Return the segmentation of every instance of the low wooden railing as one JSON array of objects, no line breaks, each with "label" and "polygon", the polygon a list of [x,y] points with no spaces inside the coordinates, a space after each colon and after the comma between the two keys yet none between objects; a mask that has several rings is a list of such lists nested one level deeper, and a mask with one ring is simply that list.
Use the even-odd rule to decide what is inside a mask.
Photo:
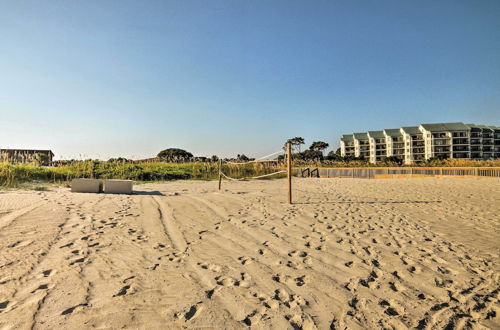
[{"label": "low wooden railing", "polygon": [[318,171],[320,177],[360,178],[367,178],[371,179],[376,178],[416,177],[493,177],[500,178],[500,167],[406,167],[386,168],[367,167],[363,168],[319,168]]}]

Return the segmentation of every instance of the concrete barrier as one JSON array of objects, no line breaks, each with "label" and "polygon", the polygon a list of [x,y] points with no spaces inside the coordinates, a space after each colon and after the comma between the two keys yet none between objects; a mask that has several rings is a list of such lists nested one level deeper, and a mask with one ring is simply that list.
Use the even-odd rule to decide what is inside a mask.
[{"label": "concrete barrier", "polygon": [[73,179],[71,185],[71,191],[73,192],[88,193],[98,193],[101,191],[101,187],[102,185],[101,180],[95,179]]},{"label": "concrete barrier", "polygon": [[104,180],[103,189],[104,193],[119,194],[131,194],[132,192],[133,187],[132,180]]}]

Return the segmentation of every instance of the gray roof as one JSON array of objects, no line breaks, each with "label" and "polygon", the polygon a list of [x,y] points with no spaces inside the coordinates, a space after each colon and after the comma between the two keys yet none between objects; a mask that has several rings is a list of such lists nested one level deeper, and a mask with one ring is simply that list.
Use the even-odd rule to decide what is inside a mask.
[{"label": "gray roof", "polygon": [[497,129],[499,129],[494,126],[481,125],[477,124],[468,124],[466,125],[470,128],[474,128],[489,129],[493,130]]},{"label": "gray roof", "polygon": [[375,138],[385,138],[385,134],[384,136],[383,131],[369,131],[368,134],[370,137]]},{"label": "gray roof", "polygon": [[422,132],[420,131],[418,126],[413,126],[409,127],[402,127],[403,131],[408,134],[422,134]]},{"label": "gray roof", "polygon": [[455,123],[443,123],[425,124],[421,124],[422,127],[428,131],[440,132],[443,131],[463,131],[470,130],[470,127],[466,125],[461,122],[457,122]]},{"label": "gray roof", "polygon": [[389,136],[395,137],[400,136],[402,136],[402,134],[400,130],[401,129],[384,129],[385,134]]},{"label": "gray roof", "polygon": [[362,140],[368,139],[368,133],[355,133],[353,134],[355,139]]},{"label": "gray roof", "polygon": [[343,135],[341,139],[342,141],[347,142],[352,142],[354,139],[352,134],[348,134],[350,135]]}]

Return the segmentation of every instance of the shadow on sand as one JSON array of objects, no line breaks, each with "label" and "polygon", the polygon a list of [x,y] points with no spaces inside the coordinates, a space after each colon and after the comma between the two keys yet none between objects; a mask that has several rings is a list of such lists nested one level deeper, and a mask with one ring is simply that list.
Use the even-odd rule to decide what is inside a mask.
[{"label": "shadow on sand", "polygon": [[437,200],[439,201],[338,201],[310,202],[295,202],[292,204],[345,204],[343,203],[352,204],[426,204],[441,203],[441,201]]},{"label": "shadow on sand", "polygon": [[165,196],[164,194],[158,191],[138,191],[134,190],[132,194],[135,195],[144,195],[161,196]]}]

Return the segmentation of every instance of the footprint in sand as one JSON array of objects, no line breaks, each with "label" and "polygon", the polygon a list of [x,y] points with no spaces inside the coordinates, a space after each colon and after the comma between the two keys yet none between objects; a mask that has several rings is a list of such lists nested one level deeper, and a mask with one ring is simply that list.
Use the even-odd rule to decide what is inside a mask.
[{"label": "footprint in sand", "polygon": [[85,259],[84,258],[80,258],[75,260],[69,264],[71,266],[77,263],[81,263],[84,262]]},{"label": "footprint in sand", "polygon": [[306,283],[306,275],[302,275],[302,276],[295,278],[295,284],[298,286],[304,286]]},{"label": "footprint in sand", "polygon": [[10,301],[7,300],[7,301],[0,302],[0,312],[4,309],[6,309],[10,302]]},{"label": "footprint in sand", "polygon": [[173,314],[176,319],[182,318],[186,322],[187,322],[194,319],[198,317],[204,308],[203,307],[202,302],[198,302],[198,303],[189,307],[189,309],[184,312],[180,312]]},{"label": "footprint in sand", "polygon": [[89,305],[86,303],[82,303],[84,304],[80,304],[69,308],[65,310],[60,314],[63,315],[67,315],[73,313],[74,310],[79,307],[84,307]]},{"label": "footprint in sand", "polygon": [[215,278],[217,284],[225,287],[234,286],[237,282],[236,280],[230,277],[224,276],[219,276]]},{"label": "footprint in sand", "polygon": [[113,297],[122,296],[126,294],[127,294],[127,292],[130,288],[131,286],[129,285],[125,285],[127,286],[122,287],[117,294],[113,295]]},{"label": "footprint in sand", "polygon": [[44,290],[48,289],[48,285],[47,284],[43,284],[41,285],[32,291],[30,292],[33,293],[39,290]]},{"label": "footprint in sand", "polygon": [[72,242],[70,243],[69,243],[65,245],[58,247],[60,248],[64,248],[73,246],[75,244]]},{"label": "footprint in sand", "polygon": [[209,263],[201,262],[200,262],[196,264],[201,267],[201,268],[213,271],[213,272],[217,272],[217,273],[221,271],[221,266]]},{"label": "footprint in sand", "polygon": [[238,259],[242,265],[245,265],[253,263],[253,258],[244,256],[239,257]]}]

